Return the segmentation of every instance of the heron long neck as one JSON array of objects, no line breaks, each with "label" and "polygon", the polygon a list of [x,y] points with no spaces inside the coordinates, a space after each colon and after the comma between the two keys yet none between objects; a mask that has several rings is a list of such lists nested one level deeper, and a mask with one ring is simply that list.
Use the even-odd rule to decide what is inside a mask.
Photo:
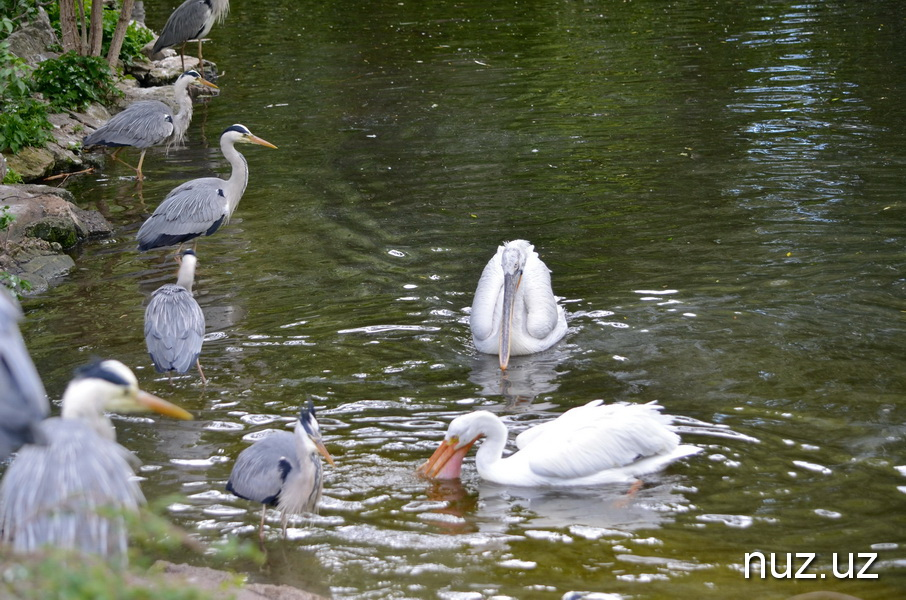
[{"label": "heron long neck", "polygon": [[508,436],[507,428],[499,418],[493,415],[481,415],[478,430],[486,436],[476,454],[476,466],[481,473],[490,469],[501,460]]},{"label": "heron long neck", "polygon": [[188,91],[188,87],[191,82],[190,77],[180,77],[174,85],[174,98],[178,107],[178,111],[173,117],[173,121],[174,130],[169,144],[177,144],[181,143],[185,135],[191,120],[193,112],[193,105],[191,97]]},{"label": "heron long neck", "polygon": [[185,256],[181,262],[177,277],[177,285],[182,287],[191,293],[194,282],[196,263],[194,256]]},{"label": "heron long neck", "polygon": [[78,419],[84,421],[90,426],[102,437],[114,441],[116,437],[115,430],[112,423],[103,412],[103,408],[99,399],[104,397],[103,384],[99,384],[97,380],[91,379],[73,380],[67,387],[62,400],[61,416],[65,419]]},{"label": "heron long neck", "polygon": [[244,157],[235,147],[235,141],[228,139],[221,139],[221,150],[226,158],[232,166],[232,173],[226,185],[226,191],[228,203],[228,216],[231,215],[237,206],[247,186],[249,172],[247,163]]}]

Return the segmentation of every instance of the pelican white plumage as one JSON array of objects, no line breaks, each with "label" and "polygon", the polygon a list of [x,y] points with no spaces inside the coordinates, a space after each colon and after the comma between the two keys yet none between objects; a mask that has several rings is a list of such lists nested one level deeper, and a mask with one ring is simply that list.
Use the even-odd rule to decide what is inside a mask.
[{"label": "pelican white plumage", "polygon": [[470,324],[474,345],[482,353],[499,355],[501,369],[507,369],[510,356],[533,354],[547,349],[564,337],[567,327],[564,309],[557,302],[552,290],[550,272],[528,241],[520,239],[504,243],[484,268],[475,293],[470,315]]},{"label": "pelican white plumage", "polygon": [[655,403],[639,404],[617,403],[607,405],[601,400],[595,400],[583,406],[571,409],[556,419],[528,429],[516,437],[517,452],[506,458],[502,456],[507,440],[507,428],[500,418],[487,411],[477,411],[458,417],[451,422],[444,439],[430,459],[419,468],[419,473],[429,478],[454,479],[460,476],[463,459],[474,443],[482,436],[487,437],[476,453],[476,467],[482,479],[505,485],[539,487],[562,487],[634,482],[637,477],[657,471],[673,461],[700,452],[700,447],[680,444],[680,439],[671,426],[674,417],[661,413],[662,407]]}]

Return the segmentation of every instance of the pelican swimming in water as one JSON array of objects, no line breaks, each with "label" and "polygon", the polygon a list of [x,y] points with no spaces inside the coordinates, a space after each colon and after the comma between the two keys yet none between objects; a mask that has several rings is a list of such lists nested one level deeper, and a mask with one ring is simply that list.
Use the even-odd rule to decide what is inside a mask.
[{"label": "pelican swimming in water", "polygon": [[476,453],[476,467],[481,478],[498,484],[533,487],[563,487],[635,482],[637,477],[659,470],[671,462],[701,451],[697,446],[681,445],[679,435],[670,427],[674,417],[661,413],[662,407],[655,403],[639,404],[618,403],[607,405],[601,400],[595,400],[583,406],[571,409],[556,419],[528,429],[516,437],[517,452],[507,457],[502,457],[508,434],[506,426],[499,417],[483,409],[458,417],[451,422],[443,441],[428,461],[418,468],[418,472],[426,477],[438,479],[454,479],[460,476],[464,457],[475,442],[482,436],[487,437]]},{"label": "pelican swimming in water", "polygon": [[485,267],[476,290],[470,314],[470,324],[474,345],[482,353],[499,355],[501,369],[507,369],[510,356],[533,354],[547,349],[564,337],[567,327],[564,309],[558,304],[551,287],[550,271],[534,250],[533,245],[523,239],[503,243]]}]

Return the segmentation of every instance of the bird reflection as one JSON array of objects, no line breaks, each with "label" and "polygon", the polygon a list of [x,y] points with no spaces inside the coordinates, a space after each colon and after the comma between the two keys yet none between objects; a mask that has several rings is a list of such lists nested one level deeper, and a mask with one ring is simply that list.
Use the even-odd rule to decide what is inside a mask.
[{"label": "bird reflection", "polygon": [[499,368],[499,361],[497,357],[485,354],[476,355],[473,359],[469,381],[481,387],[480,394],[486,396],[502,395],[508,408],[525,407],[531,404],[537,396],[554,392],[559,388],[558,378],[567,372],[558,372],[557,367],[571,355],[568,347],[558,347],[540,354],[510,358],[509,368],[504,371]]},{"label": "bird reflection", "polygon": [[478,506],[478,496],[470,494],[459,479],[453,480],[437,480],[431,481],[426,493],[429,500],[445,502],[446,506],[430,511],[438,514],[451,515],[459,519],[455,521],[445,520],[438,520],[436,523],[443,533],[456,534],[473,533],[479,531],[478,525],[471,516],[476,513]]}]

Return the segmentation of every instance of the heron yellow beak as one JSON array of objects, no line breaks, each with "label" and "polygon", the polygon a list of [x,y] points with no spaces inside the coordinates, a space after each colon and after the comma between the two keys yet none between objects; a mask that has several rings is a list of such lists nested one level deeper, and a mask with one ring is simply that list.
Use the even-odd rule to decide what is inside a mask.
[{"label": "heron yellow beak", "polygon": [[150,393],[138,390],[135,400],[144,409],[175,418],[183,420],[193,420],[192,414],[180,407]]},{"label": "heron yellow beak", "polygon": [[219,87],[211,82],[208,81],[203,78],[199,78],[198,80],[197,78],[197,83],[209,87],[213,89],[219,89]]},{"label": "heron yellow beak", "polygon": [[245,137],[246,141],[252,143],[268,147],[274,149],[278,147],[263,139],[251,134],[250,134]]},{"label": "heron yellow beak", "polygon": [[331,466],[335,466],[334,460],[320,439],[316,439],[318,440],[313,440],[319,453],[324,457]]}]

